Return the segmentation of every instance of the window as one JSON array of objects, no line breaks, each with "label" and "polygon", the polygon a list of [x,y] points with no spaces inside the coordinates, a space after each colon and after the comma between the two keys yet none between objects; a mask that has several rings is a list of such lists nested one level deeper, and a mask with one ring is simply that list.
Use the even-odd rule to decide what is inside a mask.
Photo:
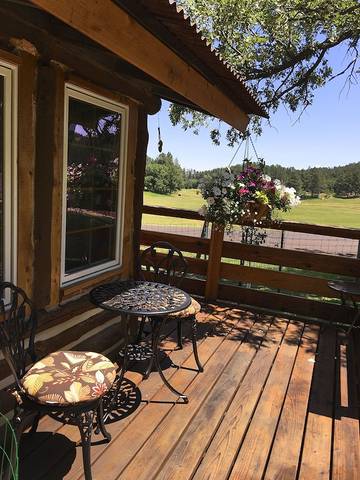
[{"label": "window", "polygon": [[62,275],[62,284],[65,285],[79,279],[91,276],[99,272],[120,266],[122,253],[123,200],[125,173],[127,119],[127,108],[87,91],[68,85],[65,92],[65,143],[63,216]]},{"label": "window", "polygon": [[15,200],[16,165],[15,159],[16,155],[16,124],[17,74],[16,67],[4,63],[0,61],[0,280],[16,282],[16,270],[15,266],[16,262],[16,204]]}]

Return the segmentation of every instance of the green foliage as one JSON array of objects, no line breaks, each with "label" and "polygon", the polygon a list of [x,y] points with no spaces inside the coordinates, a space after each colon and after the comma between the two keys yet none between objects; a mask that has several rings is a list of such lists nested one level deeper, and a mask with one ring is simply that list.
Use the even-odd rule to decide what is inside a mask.
[{"label": "green foliage", "polygon": [[167,154],[161,153],[155,160],[148,157],[146,166],[145,181],[144,188],[148,191],[161,194],[171,194],[183,188],[184,184],[184,174],[177,160],[173,158],[172,154],[169,151]]},{"label": "green foliage", "polygon": [[[235,68],[248,83],[249,88],[257,93],[260,101],[270,112],[275,112],[282,103],[293,112],[301,112],[312,104],[315,91],[337,76],[345,75],[350,84],[356,83],[359,74],[358,61],[358,47],[360,35],[360,5],[358,0],[255,0],[176,0],[197,23],[207,38],[227,62]],[[170,118],[173,124],[180,124],[186,129],[198,130],[199,126],[208,124],[209,119],[205,116],[178,105],[172,105],[170,112]],[[327,54],[340,45],[344,45],[347,51],[343,69],[339,71],[334,71]],[[239,133],[231,128],[225,135],[229,144],[233,144],[239,140]],[[218,144],[220,135],[218,128],[214,128],[211,133],[212,140]],[[260,132],[259,119],[252,122],[253,129]]]},{"label": "green foliage", "polygon": [[360,196],[360,172],[352,169],[346,169],[338,175],[335,181],[333,189],[336,195],[340,197],[353,197]]},{"label": "green foliage", "polygon": [[[293,167],[284,167],[280,165],[265,165],[265,173],[274,179],[278,179],[287,186],[295,188],[296,191],[304,197],[309,196],[316,197],[321,193],[343,197],[355,197],[360,196],[360,162],[338,167],[316,167],[305,169],[296,169]],[[202,179],[206,177],[213,178],[218,177],[223,169],[218,168],[213,170],[198,172],[191,170],[185,172],[185,184],[188,178],[192,181],[192,188],[196,188]],[[231,167],[232,173],[239,174],[244,166],[240,165],[235,165]]]}]

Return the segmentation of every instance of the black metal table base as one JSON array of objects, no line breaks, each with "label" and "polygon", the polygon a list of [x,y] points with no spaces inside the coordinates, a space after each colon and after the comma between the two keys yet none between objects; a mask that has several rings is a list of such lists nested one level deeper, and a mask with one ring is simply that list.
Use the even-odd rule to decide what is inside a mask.
[{"label": "black metal table base", "polygon": [[[152,336],[151,345],[137,344],[129,344],[121,350],[119,352],[123,367],[130,362],[137,361],[148,361],[147,367],[143,375],[143,379],[148,379],[154,368],[159,374],[165,386],[175,395],[180,399],[181,403],[188,403],[188,399],[187,395],[177,390],[167,379],[163,371],[160,358],[162,351],[160,347],[161,332],[166,321],[164,317],[156,317],[151,320],[152,326]],[[199,359],[197,348],[196,336],[197,330],[197,325],[195,316],[191,319],[192,323],[192,343],[194,355],[197,366],[199,372],[203,372],[203,367]],[[125,375],[126,367],[122,373],[122,377]]]},{"label": "black metal table base", "polygon": [[[191,303],[190,296],[178,288],[154,282],[140,281],[117,281],[97,287],[90,292],[90,298],[94,304],[106,310],[118,312],[125,316],[125,332],[124,347],[120,354],[122,361],[118,376],[116,388],[110,394],[106,400],[105,406],[104,422],[109,417],[112,408],[117,400],[129,360],[148,360],[148,365],[143,377],[147,379],[155,366],[165,386],[184,403],[188,403],[188,398],[185,393],[180,392],[167,380],[162,368],[160,358],[160,344],[161,332],[168,315],[185,310]],[[152,333],[151,346],[146,348],[140,345],[129,344],[131,317],[142,317],[144,323],[144,317],[150,318],[152,325]],[[185,320],[192,320],[192,340],[194,355],[199,372],[204,371],[197,352],[196,333],[197,327],[195,315]],[[182,347],[181,338],[181,325],[178,320],[178,335],[180,339],[179,346]]]}]

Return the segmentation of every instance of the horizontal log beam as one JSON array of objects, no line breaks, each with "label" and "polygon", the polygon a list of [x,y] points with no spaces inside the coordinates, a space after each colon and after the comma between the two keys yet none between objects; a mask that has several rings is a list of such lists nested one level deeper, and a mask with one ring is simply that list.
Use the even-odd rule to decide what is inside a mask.
[{"label": "horizontal log beam", "polygon": [[209,254],[209,239],[201,239],[197,237],[185,236],[167,233],[165,232],[158,232],[142,230],[140,240],[142,245],[147,245],[147,246],[159,241],[165,241],[170,243],[181,250],[185,252],[197,253],[202,254]]},{"label": "horizontal log beam", "polygon": [[[195,274],[205,276],[207,271],[207,260],[204,260],[190,257],[186,257],[186,261],[188,265],[188,271],[187,273]],[[160,259],[164,259],[168,256],[165,254],[157,253],[158,258]],[[143,250],[145,249],[141,249],[141,253]]]},{"label": "horizontal log beam", "polygon": [[353,312],[351,308],[340,305],[322,302],[289,295],[267,292],[259,290],[243,288],[235,286],[220,284],[219,291],[219,299],[234,302],[238,304],[255,306],[280,312],[293,314],[322,319],[330,322],[351,323]]},{"label": "horizontal log beam", "polygon": [[156,206],[143,205],[143,214],[148,214],[152,215],[165,216],[169,217],[186,219],[199,220],[204,221],[204,217],[199,214],[198,212],[191,210],[172,208]]},{"label": "horizontal log beam", "polygon": [[105,51],[100,47],[95,51],[88,45],[82,44],[79,39],[67,38],[63,32],[64,28],[62,24],[56,20],[51,23],[44,17],[45,13],[31,8],[30,12],[23,6],[7,4],[0,6],[0,38],[8,39],[15,37],[20,39],[24,38],[33,44],[39,52],[43,62],[52,59],[65,65],[75,72],[88,80],[113,91],[132,98],[144,104],[148,113],[153,114],[159,111],[161,104],[160,100],[150,92],[150,88],[143,85],[145,83],[118,72],[116,65],[118,61],[117,57],[110,53]]},{"label": "horizontal log beam", "polygon": [[360,277],[360,259],[352,258],[346,258],[338,256],[318,254],[294,250],[276,248],[243,244],[225,241],[223,249],[223,257],[228,258],[239,259],[262,263],[296,268],[313,271],[337,274],[355,277]]},{"label": "horizontal log beam", "polygon": [[275,289],[285,290],[295,292],[307,293],[329,298],[339,298],[340,294],[334,290],[328,287],[328,281],[325,279],[314,277],[258,268],[232,264],[222,262],[220,276],[223,279],[231,280],[244,283],[248,282],[253,284],[266,286]]},{"label": "horizontal log beam", "polygon": [[264,228],[293,232],[310,234],[326,236],[349,239],[360,240],[360,229],[339,227],[294,222],[272,222],[268,224],[263,224]]},{"label": "horizontal log beam", "polygon": [[244,131],[248,125],[249,117],[232,100],[204,78],[201,74],[178,56],[173,51],[137,22],[123,10],[110,0],[104,0],[100,2],[93,0],[79,0],[72,2],[65,0],[30,0],[33,4],[42,8],[46,11],[82,33],[128,62],[181,95],[212,115],[223,120],[240,131]]}]

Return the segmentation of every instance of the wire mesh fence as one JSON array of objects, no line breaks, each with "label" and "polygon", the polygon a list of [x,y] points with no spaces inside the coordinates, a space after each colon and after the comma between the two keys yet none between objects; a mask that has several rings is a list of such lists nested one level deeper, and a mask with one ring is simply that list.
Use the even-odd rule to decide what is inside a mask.
[{"label": "wire mesh fence", "polygon": [[[263,243],[260,245],[276,248],[282,248],[292,250],[305,251],[315,253],[342,256],[353,258],[358,256],[359,248],[359,240],[320,235],[279,230],[265,229],[266,234]],[[142,227],[147,230],[197,237],[201,238],[203,230],[202,226],[184,225],[171,225],[149,224]],[[242,242],[243,238],[241,227],[237,227],[231,234],[225,233],[225,241]],[[211,229],[209,229],[206,236],[202,238],[209,238]]]}]

